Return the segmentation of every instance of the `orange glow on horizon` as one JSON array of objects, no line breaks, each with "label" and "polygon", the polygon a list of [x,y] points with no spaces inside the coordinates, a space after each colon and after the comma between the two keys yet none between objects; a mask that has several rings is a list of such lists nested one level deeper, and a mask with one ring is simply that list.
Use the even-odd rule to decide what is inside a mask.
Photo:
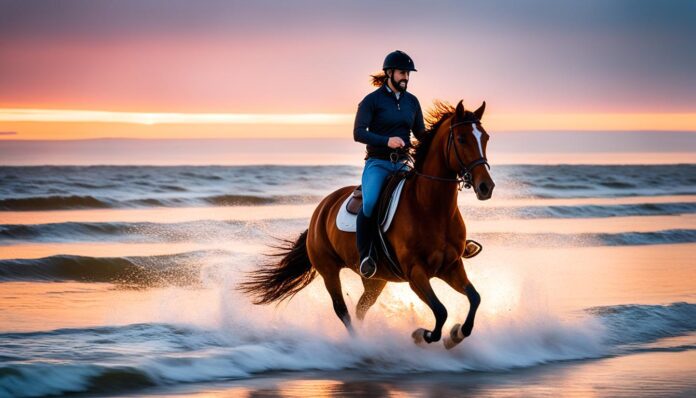
[{"label": "orange glow on horizon", "polygon": [[218,113],[172,113],[150,112],[122,112],[87,110],[49,109],[31,109],[8,108],[0,110],[0,122],[10,121],[31,122],[94,122],[143,124],[147,125],[160,124],[339,124],[351,121],[350,115],[325,113],[281,114]]},{"label": "orange glow on horizon", "polygon": [[[0,110],[0,139],[43,140],[58,140],[108,138],[150,138],[154,139],[177,138],[273,138],[344,137],[352,132],[353,113],[299,113],[295,114],[247,113],[204,113],[120,112],[85,110],[1,108]],[[492,131],[696,131],[696,113],[489,113],[483,118],[486,128]]]}]

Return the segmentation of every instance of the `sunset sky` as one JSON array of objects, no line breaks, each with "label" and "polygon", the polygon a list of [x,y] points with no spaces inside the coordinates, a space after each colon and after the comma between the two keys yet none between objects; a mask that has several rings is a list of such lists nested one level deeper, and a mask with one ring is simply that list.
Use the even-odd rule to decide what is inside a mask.
[{"label": "sunset sky", "polygon": [[487,128],[502,131],[533,130],[651,130],[696,131],[696,1],[498,1],[476,2],[452,1],[288,1],[0,1],[0,139],[64,139],[109,137],[152,138],[299,137],[350,137],[356,105],[371,89],[367,75],[379,71],[384,55],[397,48],[411,54],[419,71],[412,74],[409,90],[417,96],[426,111],[435,97],[475,108],[487,101]]}]

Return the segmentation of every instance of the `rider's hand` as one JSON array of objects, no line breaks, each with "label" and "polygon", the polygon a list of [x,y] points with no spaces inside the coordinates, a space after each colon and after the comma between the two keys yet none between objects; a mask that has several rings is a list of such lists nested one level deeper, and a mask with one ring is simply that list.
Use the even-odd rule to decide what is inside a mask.
[{"label": "rider's hand", "polygon": [[394,149],[403,147],[406,145],[405,144],[402,138],[395,136],[389,138],[388,145],[390,148],[394,148]]}]

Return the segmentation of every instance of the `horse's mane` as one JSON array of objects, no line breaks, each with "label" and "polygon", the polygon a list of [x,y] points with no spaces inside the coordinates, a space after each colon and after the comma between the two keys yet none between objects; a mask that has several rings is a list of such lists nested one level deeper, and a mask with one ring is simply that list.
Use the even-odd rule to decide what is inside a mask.
[{"label": "horse's mane", "polygon": [[445,101],[435,99],[433,104],[433,108],[428,111],[425,116],[426,130],[418,139],[417,143],[412,148],[411,154],[414,159],[414,168],[419,171],[421,171],[427,154],[437,131],[444,121],[455,113],[455,107]]}]

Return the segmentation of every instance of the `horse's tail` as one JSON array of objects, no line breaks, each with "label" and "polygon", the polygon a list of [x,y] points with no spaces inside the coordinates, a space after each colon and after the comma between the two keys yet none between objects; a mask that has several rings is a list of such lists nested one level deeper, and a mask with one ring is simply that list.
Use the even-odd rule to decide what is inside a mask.
[{"label": "horse's tail", "polygon": [[312,266],[307,251],[306,245],[308,230],[304,230],[296,241],[281,239],[283,243],[279,246],[274,246],[279,252],[270,254],[271,257],[283,257],[278,261],[274,261],[255,271],[251,272],[247,280],[239,284],[238,289],[254,298],[254,304],[266,304],[291,298],[310,283],[316,276],[317,272]]}]

